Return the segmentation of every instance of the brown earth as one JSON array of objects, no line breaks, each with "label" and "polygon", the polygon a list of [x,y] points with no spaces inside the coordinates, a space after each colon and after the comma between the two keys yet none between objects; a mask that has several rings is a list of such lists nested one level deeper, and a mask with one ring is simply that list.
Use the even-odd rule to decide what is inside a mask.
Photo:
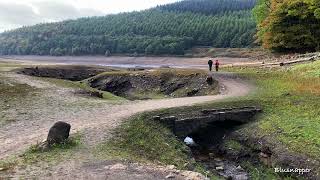
[{"label": "brown earth", "polygon": [[1,56],[0,61],[6,61],[23,63],[32,64],[39,65],[37,64],[48,65],[52,64],[67,65],[97,65],[119,67],[126,68],[139,67],[165,67],[169,66],[175,68],[207,68],[207,64],[209,59],[219,59],[222,66],[223,65],[227,65],[243,63],[248,64],[252,64],[260,63],[255,60],[248,58],[241,58],[219,57],[215,58],[205,57],[198,58],[178,57],[128,57],[114,56],[110,57],[98,56],[63,56],[59,57],[49,56]]}]

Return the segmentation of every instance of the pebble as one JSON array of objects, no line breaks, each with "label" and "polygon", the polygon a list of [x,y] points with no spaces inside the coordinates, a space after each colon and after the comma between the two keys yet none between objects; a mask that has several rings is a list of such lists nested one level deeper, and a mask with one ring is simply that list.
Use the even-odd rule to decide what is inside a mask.
[{"label": "pebble", "polygon": [[223,170],[225,169],[221,166],[219,166],[215,168],[217,169],[215,170]]},{"label": "pebble", "polygon": [[225,164],[222,162],[216,162],[215,165],[218,166],[223,166]]},{"label": "pebble", "polygon": [[239,167],[238,165],[236,169],[241,170],[242,170],[242,168],[239,164]]},{"label": "pebble", "polygon": [[264,158],[268,158],[269,156],[266,154],[262,152],[261,151],[260,156]]},{"label": "pebble", "polygon": [[175,175],[171,173],[169,174],[165,177],[166,179],[175,178]]},{"label": "pebble", "polygon": [[173,165],[169,165],[166,167],[170,170],[174,170],[175,168],[175,166]]},{"label": "pebble", "polygon": [[126,166],[122,164],[119,163],[114,165],[108,166],[106,166],[105,169],[114,170],[122,170],[126,169]]}]

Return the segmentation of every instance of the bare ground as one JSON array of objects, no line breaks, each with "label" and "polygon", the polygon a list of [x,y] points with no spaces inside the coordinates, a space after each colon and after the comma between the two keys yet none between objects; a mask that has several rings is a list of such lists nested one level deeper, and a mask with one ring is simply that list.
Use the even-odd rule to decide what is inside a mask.
[{"label": "bare ground", "polygon": [[168,66],[178,68],[207,68],[208,64],[207,63],[209,59],[219,60],[221,65],[242,64],[253,64],[262,63],[255,60],[248,58],[216,57],[218,58],[202,57],[197,58],[181,57],[130,57],[114,56],[110,57],[100,56],[62,56],[58,57],[52,56],[1,56],[0,61],[7,61],[32,64],[52,64],[75,65],[73,64],[82,65],[98,65],[109,66],[122,67],[129,68],[137,66],[146,67],[155,67]]},{"label": "bare ground", "polygon": [[[120,103],[113,103],[103,100],[86,97],[82,97],[74,94],[74,89],[61,87],[37,78],[21,75],[10,72],[0,73],[4,77],[8,80],[16,83],[27,84],[41,90],[31,98],[32,102],[28,104],[28,109],[18,109],[26,107],[22,106],[13,107],[16,109],[10,112],[17,119],[0,127],[0,159],[1,159],[24,152],[29,146],[45,139],[49,127],[53,125],[56,121],[66,121],[72,125],[71,133],[81,132],[83,134],[84,148],[75,154],[71,160],[64,161],[55,165],[42,164],[21,169],[6,175],[6,177],[16,178],[23,177],[27,178],[38,177],[43,177],[61,179],[65,178],[70,179],[79,178],[84,179],[88,178],[103,179],[127,179],[130,177],[137,179],[153,179],[156,177],[164,178],[169,172],[168,168],[161,171],[155,169],[147,171],[139,166],[133,168],[125,164],[126,168],[114,171],[99,171],[99,169],[106,167],[105,162],[101,162],[95,159],[92,154],[90,148],[108,139],[112,130],[118,126],[126,118],[140,112],[172,107],[185,106],[189,106],[200,103],[221,100],[226,98],[244,96],[248,94],[253,87],[247,82],[238,78],[232,74],[220,73],[212,75],[221,83],[221,94],[213,96],[192,97],[169,99],[138,101],[124,101]],[[26,112],[22,114],[13,114],[20,111]],[[181,174],[176,177],[183,177]],[[93,171],[92,167],[95,167]]]}]

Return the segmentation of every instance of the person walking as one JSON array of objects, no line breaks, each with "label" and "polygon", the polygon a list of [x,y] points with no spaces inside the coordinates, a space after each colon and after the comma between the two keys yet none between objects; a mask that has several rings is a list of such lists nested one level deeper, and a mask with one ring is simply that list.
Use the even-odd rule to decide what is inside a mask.
[{"label": "person walking", "polygon": [[209,69],[210,73],[212,70],[213,62],[214,61],[210,60],[208,61]]},{"label": "person walking", "polygon": [[220,66],[219,60],[216,60],[215,64],[216,72],[220,71],[219,70],[219,64]]}]

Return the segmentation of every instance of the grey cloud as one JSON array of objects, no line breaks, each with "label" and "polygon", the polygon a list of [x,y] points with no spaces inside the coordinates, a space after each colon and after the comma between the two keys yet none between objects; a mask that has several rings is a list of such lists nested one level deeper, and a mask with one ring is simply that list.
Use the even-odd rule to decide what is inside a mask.
[{"label": "grey cloud", "polygon": [[45,2],[41,2],[33,3],[31,5],[37,9],[37,13],[35,13],[32,7],[28,5],[12,3],[0,3],[0,32],[6,30],[15,28],[26,25],[33,25],[39,23],[54,21],[59,21],[67,19],[73,19],[81,17],[96,16],[104,15],[102,12],[91,9],[78,9],[71,5],[61,2]]},{"label": "grey cloud", "polygon": [[11,26],[14,25],[28,25],[41,22],[43,19],[36,14],[35,13],[32,8],[31,6],[19,4],[7,3],[1,3],[0,1],[0,20],[1,26],[5,26],[6,24]]},{"label": "grey cloud", "polygon": [[38,8],[40,15],[46,18],[58,21],[66,19],[72,19],[81,17],[92,16],[96,16],[103,15],[103,13],[92,9],[78,9],[73,6],[72,5],[58,2],[49,2],[51,3],[45,2],[39,2],[34,4],[34,6]]}]

